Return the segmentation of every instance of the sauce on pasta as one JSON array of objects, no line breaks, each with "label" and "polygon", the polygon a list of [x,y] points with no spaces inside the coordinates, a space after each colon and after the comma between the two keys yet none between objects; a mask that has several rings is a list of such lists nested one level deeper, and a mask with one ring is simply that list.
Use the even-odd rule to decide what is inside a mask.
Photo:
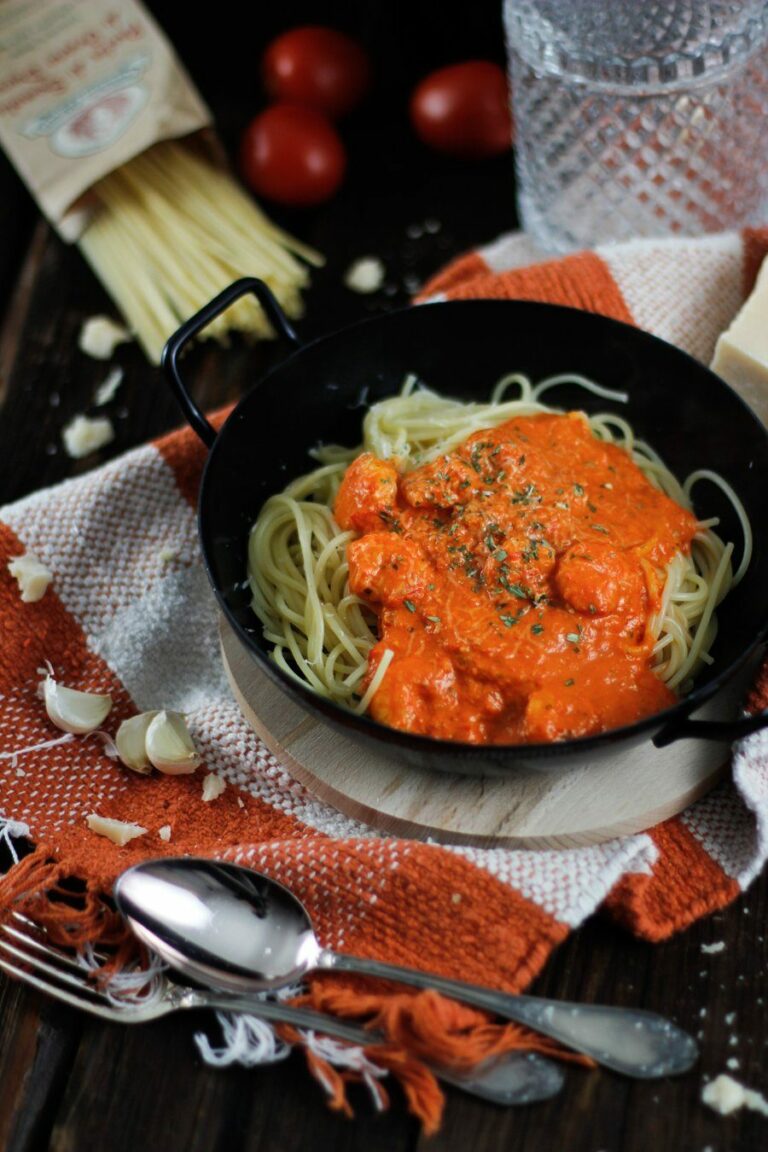
[{"label": "sauce on pasta", "polygon": [[372,606],[378,617],[379,638],[369,654],[366,677],[369,684],[384,654],[391,651],[391,662],[369,705],[369,714],[386,725],[433,737],[479,743],[545,742],[583,736],[631,723],[673,704],[677,696],[651,669],[654,634],[649,624],[660,607],[665,568],[677,553],[687,553],[698,528],[696,517],[653,486],[623,448],[596,438],[581,412],[524,415],[475,433],[454,450],[402,474],[394,463],[363,452],[348,467],[335,500],[334,517],[341,529],[359,534],[347,544],[350,591]]}]

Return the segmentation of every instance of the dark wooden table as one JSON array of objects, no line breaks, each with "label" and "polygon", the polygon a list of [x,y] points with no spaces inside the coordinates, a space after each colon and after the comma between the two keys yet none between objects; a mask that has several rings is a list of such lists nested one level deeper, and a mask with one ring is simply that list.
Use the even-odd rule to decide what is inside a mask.
[{"label": "dark wooden table", "polygon": [[[740,1061],[736,1076],[748,1085],[765,1088],[768,1007],[765,987],[767,887],[763,878],[737,904],[663,945],[642,944],[597,915],[560,947],[534,989],[550,996],[634,1005],[671,1015],[701,1039],[701,1064],[687,1077],[650,1084],[631,1083],[604,1072],[571,1071],[563,1095],[552,1103],[506,1112],[449,1090],[443,1129],[426,1142],[398,1098],[391,1112],[376,1116],[363,1090],[352,1093],[357,1116],[351,1121],[330,1112],[298,1055],[267,1069],[213,1071],[200,1063],[191,1036],[199,1021],[176,1017],[135,1029],[105,1025],[0,979],[0,1147],[12,1152],[161,1149],[165,1152],[320,1149],[455,1152],[478,1150],[581,1152],[755,1152],[768,1146],[768,1121],[747,1110],[723,1119],[700,1103],[703,1075],[716,1076],[734,1056]],[[378,65],[376,96],[344,128],[351,162],[344,192],[320,210],[272,214],[322,250],[329,262],[315,277],[300,330],[307,338],[384,308],[403,305],[416,285],[453,255],[514,226],[514,182],[511,156],[469,166],[430,154],[411,138],[404,101],[413,79],[433,66],[476,55],[504,60],[498,6],[482,0],[451,27],[437,5],[342,4],[333,6],[334,22],[364,36]],[[96,461],[72,462],[61,449],[61,427],[87,406],[106,368],[77,351],[77,335],[83,318],[113,308],[77,252],[64,246],[43,222],[13,172],[2,165],[0,175],[4,222],[0,234],[0,500],[4,503],[93,466]],[[170,5],[153,5],[213,109],[226,144],[232,149],[245,122],[261,105],[255,66],[260,48],[277,29],[319,16],[306,4],[268,14],[257,8],[258,34],[242,34],[235,4],[218,5],[219,20],[202,35]],[[117,438],[98,458],[108,458],[179,424],[178,412],[159,371],[149,366],[134,346],[118,355],[126,374],[114,409]],[[208,348],[195,353],[196,394],[209,406],[232,400],[279,352],[278,348],[225,352]],[[386,260],[389,295],[357,296],[342,286],[342,273],[353,258],[377,253]],[[414,238],[407,233],[429,217],[441,221],[440,231]],[[701,945],[723,939],[725,951],[704,956]]]}]

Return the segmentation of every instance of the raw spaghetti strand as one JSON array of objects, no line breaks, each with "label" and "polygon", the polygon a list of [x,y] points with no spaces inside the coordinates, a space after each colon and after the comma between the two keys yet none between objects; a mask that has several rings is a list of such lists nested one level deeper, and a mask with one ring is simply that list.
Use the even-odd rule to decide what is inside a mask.
[{"label": "raw spaghetti strand", "polygon": [[[234,280],[245,275],[259,277],[267,283],[288,315],[295,318],[303,312],[301,293],[310,281],[306,265],[322,265],[322,256],[272,224],[228,172],[184,144],[165,140],[104,177],[91,189],[90,198],[96,210],[77,244],[115,301],[150,359],[158,363],[165,342],[176,328]],[[264,313],[252,298],[244,296],[206,327],[203,335],[225,341],[235,329],[251,337],[270,337],[273,333]]]}]

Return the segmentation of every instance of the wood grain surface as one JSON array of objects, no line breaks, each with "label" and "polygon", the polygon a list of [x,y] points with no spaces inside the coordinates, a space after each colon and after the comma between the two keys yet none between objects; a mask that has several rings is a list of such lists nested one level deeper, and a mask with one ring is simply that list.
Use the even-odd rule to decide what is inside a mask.
[{"label": "wood grain surface", "polygon": [[[544,995],[646,1007],[669,1015],[701,1038],[701,1063],[689,1076],[650,1084],[628,1082],[605,1072],[570,1071],[561,1098],[515,1111],[501,1110],[449,1090],[442,1131],[426,1141],[398,1098],[391,1111],[376,1115],[364,1091],[352,1092],[353,1120],[331,1112],[298,1055],[269,1068],[212,1070],[201,1064],[193,1036],[201,1028],[217,1037],[211,1017],[173,1017],[135,1029],[103,1024],[0,978],[0,1147],[6,1152],[323,1152],[497,1152],[760,1152],[768,1146],[768,1120],[745,1110],[723,1119],[699,1100],[704,1076],[718,1075],[735,1058],[738,1079],[765,1092],[768,1022],[766,986],[768,888],[764,876],[736,904],[664,944],[641,943],[601,916],[594,917],[561,946],[534,987]],[[403,6],[351,0],[333,7],[335,23],[364,35],[379,63],[381,96],[344,128],[350,160],[348,182],[339,198],[310,213],[272,213],[329,255],[328,266],[316,276],[301,330],[306,338],[407,300],[408,288],[466,247],[491,239],[514,224],[512,158],[467,166],[425,153],[409,136],[403,105],[411,82],[431,67],[473,55],[503,59],[499,4],[478,0],[453,21],[441,6],[418,2]],[[150,368],[134,346],[119,350],[126,377],[112,408],[118,437],[96,460],[73,462],[61,451],[61,427],[85,409],[109,369],[77,352],[76,337],[83,318],[113,308],[80,257],[50,233],[9,168],[0,164],[0,201],[4,208],[0,251],[0,502],[5,502],[82,471],[180,423],[178,412],[159,371]],[[256,32],[243,33],[241,6],[223,3],[203,29],[195,8],[152,4],[214,111],[228,147],[262,100],[255,71],[260,47],[279,29],[318,17],[317,5],[259,5]],[[200,402],[211,407],[234,399],[280,349],[199,349],[189,361]],[[341,275],[353,258],[370,253],[384,255],[395,292],[382,304],[344,290]],[[415,241],[406,230],[428,216],[441,220],[441,232]],[[718,954],[702,954],[702,945],[718,940],[726,946]],[[1,796],[0,810],[12,810],[12,796]]]}]

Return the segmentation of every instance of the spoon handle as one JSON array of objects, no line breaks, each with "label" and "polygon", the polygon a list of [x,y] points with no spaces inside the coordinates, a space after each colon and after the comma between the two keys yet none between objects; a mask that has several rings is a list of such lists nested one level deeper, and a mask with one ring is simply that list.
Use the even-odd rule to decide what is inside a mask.
[{"label": "spoon handle", "polygon": [[369,975],[434,990],[527,1026],[595,1059],[599,1063],[625,1075],[642,1079],[649,1079],[686,1072],[698,1058],[698,1048],[693,1038],[667,1019],[647,1011],[607,1006],[573,1003],[528,996],[518,996],[385,963],[321,950],[316,967]]},{"label": "spoon handle", "polygon": [[[471,1095],[504,1106],[519,1105],[549,1099],[560,1091],[564,1081],[563,1073],[557,1065],[536,1054],[510,1052],[483,1064],[463,1071],[451,1070],[430,1063],[431,1070],[442,1080]],[[202,1007],[246,1013],[265,1019],[284,1023],[334,1037],[367,1048],[387,1042],[381,1033],[367,1030],[315,1011],[255,997],[185,989],[179,997],[179,1005],[187,1008]]]}]

